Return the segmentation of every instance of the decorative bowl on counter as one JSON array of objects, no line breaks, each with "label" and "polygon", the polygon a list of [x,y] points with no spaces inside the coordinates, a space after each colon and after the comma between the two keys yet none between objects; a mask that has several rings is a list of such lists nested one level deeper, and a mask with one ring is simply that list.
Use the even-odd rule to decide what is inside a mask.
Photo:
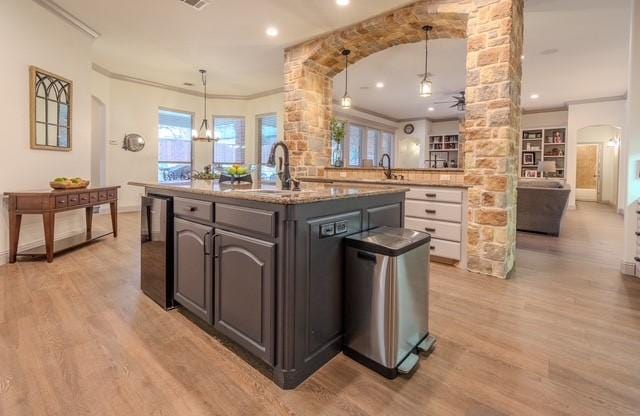
[{"label": "decorative bowl on counter", "polygon": [[69,178],[61,177],[55,179],[49,183],[52,189],[78,189],[87,188],[91,181],[80,178]]}]

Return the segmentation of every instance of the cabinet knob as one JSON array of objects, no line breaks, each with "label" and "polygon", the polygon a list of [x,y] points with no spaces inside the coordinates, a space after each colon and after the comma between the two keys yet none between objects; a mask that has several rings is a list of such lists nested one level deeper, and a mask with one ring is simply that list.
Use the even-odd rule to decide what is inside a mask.
[{"label": "cabinet knob", "polygon": [[190,213],[191,212],[193,212],[197,211],[197,207],[192,206],[192,207],[189,208]]},{"label": "cabinet knob", "polygon": [[430,250],[435,251],[436,247],[434,246],[430,246]]}]

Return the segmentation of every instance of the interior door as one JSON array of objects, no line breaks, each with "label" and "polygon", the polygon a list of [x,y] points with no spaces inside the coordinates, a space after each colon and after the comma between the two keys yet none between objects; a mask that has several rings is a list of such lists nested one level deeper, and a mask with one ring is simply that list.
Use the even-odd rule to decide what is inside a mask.
[{"label": "interior door", "polygon": [[576,199],[580,201],[599,201],[600,177],[600,144],[577,144],[577,160],[576,183]]}]

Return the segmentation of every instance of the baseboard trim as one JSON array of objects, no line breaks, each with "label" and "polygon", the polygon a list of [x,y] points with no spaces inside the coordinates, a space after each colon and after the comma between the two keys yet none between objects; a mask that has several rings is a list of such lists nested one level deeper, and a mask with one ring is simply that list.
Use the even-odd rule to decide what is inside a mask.
[{"label": "baseboard trim", "polygon": [[[35,248],[44,244],[44,238],[28,243],[20,245],[18,251],[29,250]],[[56,241],[76,235],[82,233],[86,231],[84,227],[81,229],[74,229],[63,233],[55,237],[55,241]],[[0,266],[8,263],[9,259],[9,249],[0,252]]]},{"label": "baseboard trim", "polygon": [[640,277],[637,274],[640,270],[637,270],[636,263],[634,262],[628,262],[623,260],[622,262],[621,260],[621,273],[628,276]]}]

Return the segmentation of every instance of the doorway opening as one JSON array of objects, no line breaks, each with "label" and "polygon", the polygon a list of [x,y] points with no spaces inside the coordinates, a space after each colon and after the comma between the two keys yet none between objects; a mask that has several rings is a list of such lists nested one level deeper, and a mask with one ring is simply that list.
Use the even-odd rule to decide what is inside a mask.
[{"label": "doorway opening", "polygon": [[618,198],[619,158],[619,149],[621,133],[621,128],[608,125],[599,125],[582,128],[578,131],[576,147],[576,200],[584,202],[596,202],[616,206]]}]

